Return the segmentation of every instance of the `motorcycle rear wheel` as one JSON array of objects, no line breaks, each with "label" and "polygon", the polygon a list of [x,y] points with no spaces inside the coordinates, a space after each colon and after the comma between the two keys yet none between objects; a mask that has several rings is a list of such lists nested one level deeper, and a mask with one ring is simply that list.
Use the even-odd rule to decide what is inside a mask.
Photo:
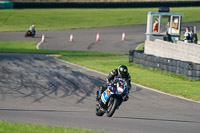
[{"label": "motorcycle rear wheel", "polygon": [[28,37],[28,32],[26,32],[25,35],[25,37]]},{"label": "motorcycle rear wheel", "polygon": [[105,112],[101,110],[101,108],[100,107],[96,107],[96,115],[99,116],[103,116]]},{"label": "motorcycle rear wheel", "polygon": [[118,99],[115,97],[111,97],[108,103],[108,107],[106,112],[107,116],[108,117],[112,117],[112,116],[114,113],[118,105]]}]

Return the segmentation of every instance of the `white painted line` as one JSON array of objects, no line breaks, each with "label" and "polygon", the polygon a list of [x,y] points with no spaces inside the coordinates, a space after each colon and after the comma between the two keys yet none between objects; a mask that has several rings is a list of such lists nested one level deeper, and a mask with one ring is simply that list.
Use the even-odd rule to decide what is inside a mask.
[{"label": "white painted line", "polygon": [[[186,98],[179,96],[175,96],[177,95],[170,94],[160,91],[154,89],[141,85],[137,84],[133,82],[131,82],[131,84],[136,86],[141,87],[148,90],[156,92],[162,94],[174,97],[188,101],[200,104],[200,101],[196,101]],[[57,58],[59,61],[72,65],[83,68],[84,69],[94,72],[104,75],[108,76],[107,75],[107,74],[100,72],[96,70],[90,69],[83,66],[78,65],[73,63],[62,60]]]},{"label": "white painted line", "polygon": [[36,49],[39,49],[39,46],[43,43],[41,41],[36,45]]}]

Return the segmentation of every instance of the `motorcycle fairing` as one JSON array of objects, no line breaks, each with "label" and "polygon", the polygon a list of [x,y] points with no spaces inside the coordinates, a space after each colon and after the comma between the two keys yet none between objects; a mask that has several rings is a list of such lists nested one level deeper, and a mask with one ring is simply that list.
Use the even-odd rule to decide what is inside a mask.
[{"label": "motorcycle fairing", "polygon": [[113,93],[108,89],[110,88],[108,88],[102,93],[101,98],[102,101],[105,105],[107,101]]}]

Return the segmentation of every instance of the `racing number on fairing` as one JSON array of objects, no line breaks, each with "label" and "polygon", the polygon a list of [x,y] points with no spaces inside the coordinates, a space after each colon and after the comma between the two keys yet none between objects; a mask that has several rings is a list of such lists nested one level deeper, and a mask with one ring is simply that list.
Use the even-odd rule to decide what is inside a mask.
[{"label": "racing number on fairing", "polygon": [[106,90],[107,96],[109,96],[110,92],[109,90]]}]

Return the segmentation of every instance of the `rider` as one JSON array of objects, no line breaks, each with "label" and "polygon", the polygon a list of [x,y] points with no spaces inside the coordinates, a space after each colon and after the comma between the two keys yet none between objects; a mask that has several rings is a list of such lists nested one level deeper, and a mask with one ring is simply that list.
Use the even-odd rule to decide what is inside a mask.
[{"label": "rider", "polygon": [[35,25],[34,25],[30,26],[30,27],[28,31],[29,32],[33,35],[35,35],[35,31],[36,33],[35,29]]},{"label": "rider", "polygon": [[[116,78],[118,78],[126,81],[127,85],[128,92],[130,91],[131,87],[131,77],[129,73],[128,74],[128,69],[125,65],[121,65],[121,66],[118,67],[120,68],[112,70],[109,75],[108,75],[106,79],[107,81],[107,82],[106,86],[102,86],[100,89],[100,93],[102,94],[107,88],[110,83]],[[129,100],[127,99],[129,98],[127,94],[126,100]]]}]

